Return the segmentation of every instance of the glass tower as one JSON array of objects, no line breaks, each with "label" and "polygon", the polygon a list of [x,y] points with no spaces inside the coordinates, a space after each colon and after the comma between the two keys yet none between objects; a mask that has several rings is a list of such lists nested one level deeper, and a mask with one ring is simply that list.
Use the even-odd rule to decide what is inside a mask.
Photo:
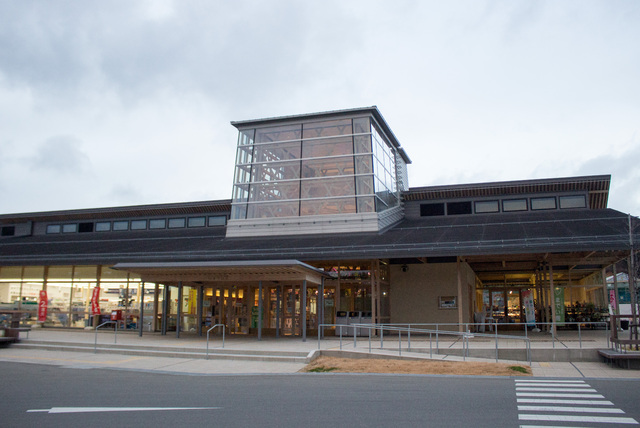
[{"label": "glass tower", "polygon": [[[370,109],[366,109],[366,114],[336,114],[332,117],[313,115],[298,116],[289,120],[278,119],[238,123],[239,134],[233,188],[231,222],[237,224],[258,219],[292,218],[380,213],[400,206],[398,175],[405,175],[406,165],[408,160],[391,141]],[[299,233],[307,233],[303,227]]]}]

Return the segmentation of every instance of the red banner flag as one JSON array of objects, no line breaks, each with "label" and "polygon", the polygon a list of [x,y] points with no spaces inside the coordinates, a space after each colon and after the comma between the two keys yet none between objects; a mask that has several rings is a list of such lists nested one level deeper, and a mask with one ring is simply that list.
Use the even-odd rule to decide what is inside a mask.
[{"label": "red banner flag", "polygon": [[38,322],[45,322],[47,317],[48,303],[47,294],[46,290],[41,290],[39,294],[38,313]]},{"label": "red banner flag", "polygon": [[91,315],[100,315],[101,313],[99,303],[100,287],[95,287],[93,290],[91,302]]}]

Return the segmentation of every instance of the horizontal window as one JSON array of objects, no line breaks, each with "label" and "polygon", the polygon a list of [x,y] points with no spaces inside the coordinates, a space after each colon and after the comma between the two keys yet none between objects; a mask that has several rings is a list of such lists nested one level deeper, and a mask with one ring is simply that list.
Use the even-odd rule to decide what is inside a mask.
[{"label": "horizontal window", "polygon": [[3,226],[1,230],[1,236],[14,236],[15,234],[15,226]]},{"label": "horizontal window", "polygon": [[95,231],[100,232],[110,231],[111,229],[111,222],[97,222],[95,225]]},{"label": "horizontal window", "polygon": [[65,233],[73,233],[77,232],[78,228],[78,225],[74,223],[75,224],[64,224],[62,227],[62,232]]},{"label": "horizontal window", "polygon": [[555,197],[546,197],[544,198],[531,198],[531,210],[540,210],[557,209]]},{"label": "horizontal window", "polygon": [[171,218],[173,219],[169,219],[169,225],[168,223],[169,228],[184,228],[186,224],[186,222],[185,218]]},{"label": "horizontal window", "polygon": [[47,234],[56,234],[61,232],[61,225],[48,225],[46,231]]},{"label": "horizontal window", "polygon": [[127,221],[116,221],[114,222],[113,223],[113,231],[125,231],[129,229],[129,222]]},{"label": "horizontal window", "polygon": [[499,212],[499,202],[496,200],[492,201],[476,201],[475,204],[475,212],[478,213],[494,213]]},{"label": "horizontal window", "polygon": [[227,220],[226,216],[210,216],[208,219],[208,226],[222,226],[226,225],[226,220]]},{"label": "horizontal window", "polygon": [[514,199],[510,200],[502,200],[502,207],[504,212],[522,211],[526,211],[528,208],[526,199]]},{"label": "horizontal window", "polygon": [[451,202],[447,204],[447,215],[455,215],[472,214],[472,207],[471,202]]},{"label": "horizontal window", "polygon": [[192,228],[193,227],[204,227],[205,225],[205,217],[192,217],[188,219],[188,227]]},{"label": "horizontal window", "polygon": [[81,233],[88,233],[93,232],[94,228],[94,224],[91,222],[84,222],[79,224],[78,232]]},{"label": "horizontal window", "polygon": [[560,202],[560,209],[577,208],[586,208],[586,199],[584,195],[578,195],[574,196],[562,196],[559,198]]},{"label": "horizontal window", "polygon": [[420,204],[420,216],[424,217],[435,216],[445,216],[445,207],[444,203],[430,203],[426,204]]},{"label": "horizontal window", "polygon": [[147,228],[147,221],[145,220],[134,220],[132,221],[131,222],[131,230],[146,230]]},{"label": "horizontal window", "polygon": [[149,221],[149,228],[152,229],[162,229],[166,228],[166,219],[153,219]]}]

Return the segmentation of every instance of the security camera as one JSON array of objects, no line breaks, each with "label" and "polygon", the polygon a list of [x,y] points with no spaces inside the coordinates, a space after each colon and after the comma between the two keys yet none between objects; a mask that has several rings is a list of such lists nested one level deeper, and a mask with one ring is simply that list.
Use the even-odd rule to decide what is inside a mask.
[{"label": "security camera", "polygon": [[408,270],[408,266],[405,264],[401,266],[402,273],[403,272],[407,272]]}]

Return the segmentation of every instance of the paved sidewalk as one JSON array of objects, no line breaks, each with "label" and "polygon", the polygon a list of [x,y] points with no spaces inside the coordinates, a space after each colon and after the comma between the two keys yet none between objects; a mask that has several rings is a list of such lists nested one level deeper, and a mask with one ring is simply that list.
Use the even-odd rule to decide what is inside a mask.
[{"label": "paved sidewalk", "polygon": [[[125,370],[135,370],[165,373],[209,375],[216,374],[264,374],[295,373],[304,367],[305,363],[287,362],[229,360],[151,356],[136,356],[107,353],[78,352],[12,347],[0,350],[0,361],[8,361],[79,368],[103,368]],[[627,378],[640,379],[640,370],[619,369],[600,362],[532,362],[533,376],[550,377]],[[100,331],[97,336],[98,344],[103,345],[113,344],[157,348],[177,348],[204,353],[206,346],[206,338],[185,334],[179,339],[172,335],[162,336],[156,333],[146,333],[141,337],[132,332],[120,332],[115,336],[113,331]],[[256,337],[231,336],[225,339],[225,350],[235,350],[263,352],[287,351],[307,354],[319,348],[315,338],[310,338],[304,343],[300,338],[283,338],[265,337],[259,342]],[[52,344],[79,343],[92,346],[96,339],[95,331],[34,329],[22,343],[37,342],[48,342]],[[397,358],[398,340],[385,339],[385,350],[371,348],[375,354]],[[321,342],[322,350],[339,350],[339,339],[333,338]],[[357,352],[368,352],[368,338],[359,338]],[[222,348],[222,338],[217,336],[210,341],[210,351]],[[429,354],[403,351],[403,357],[429,358]],[[434,355],[433,359],[453,361],[463,361],[462,357]],[[343,351],[353,351],[353,341],[344,339]],[[496,361],[490,359],[466,358],[467,361]],[[499,361],[504,362],[523,364],[515,361]],[[442,347],[446,346],[448,342],[442,341]]]}]

